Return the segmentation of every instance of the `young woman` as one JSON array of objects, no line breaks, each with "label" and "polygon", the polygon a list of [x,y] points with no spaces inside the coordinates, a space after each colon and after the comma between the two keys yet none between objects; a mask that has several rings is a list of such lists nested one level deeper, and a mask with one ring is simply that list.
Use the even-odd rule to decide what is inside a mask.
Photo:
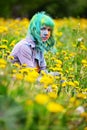
[{"label": "young woman", "polygon": [[48,51],[51,50],[54,45],[55,41],[53,36],[54,22],[52,18],[44,12],[39,12],[35,14],[32,18],[29,24],[28,32],[26,38],[18,42],[14,47],[10,55],[14,57],[14,60],[13,58],[12,63],[18,62],[18,63],[22,65],[22,64],[26,64],[28,66],[26,67],[37,68],[38,72],[40,72],[42,70],[46,70],[46,62],[44,58],[44,51]]}]

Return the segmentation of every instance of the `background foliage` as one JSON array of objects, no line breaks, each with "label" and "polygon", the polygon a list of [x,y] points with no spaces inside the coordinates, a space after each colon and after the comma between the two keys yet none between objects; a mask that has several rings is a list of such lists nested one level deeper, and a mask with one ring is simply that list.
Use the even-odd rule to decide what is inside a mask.
[{"label": "background foliage", "polygon": [[87,17],[87,0],[62,0],[64,1],[56,0],[43,0],[45,1],[39,0],[20,0],[22,1],[18,0],[2,0],[4,1],[0,1],[0,16],[3,17],[26,17],[31,18],[33,14],[39,11],[43,11],[43,10],[50,14],[51,15],[55,18],[62,17],[68,17],[70,16],[79,17],[77,16],[82,17]]}]

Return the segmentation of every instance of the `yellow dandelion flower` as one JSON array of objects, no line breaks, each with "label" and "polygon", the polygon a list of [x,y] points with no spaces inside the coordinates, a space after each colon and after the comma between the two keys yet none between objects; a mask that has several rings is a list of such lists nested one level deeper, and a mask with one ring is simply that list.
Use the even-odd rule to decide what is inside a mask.
[{"label": "yellow dandelion flower", "polygon": [[82,65],[85,67],[87,67],[87,64]]},{"label": "yellow dandelion flower", "polygon": [[37,96],[36,94],[35,100],[36,102],[43,105],[48,103],[49,99],[49,97],[45,94],[38,94]]},{"label": "yellow dandelion flower", "polygon": [[54,77],[50,75],[43,75],[41,79],[40,78],[40,82],[46,85],[52,84],[54,81]]},{"label": "yellow dandelion flower", "polygon": [[62,42],[58,42],[57,45],[59,47],[61,47],[63,45]]},{"label": "yellow dandelion flower", "polygon": [[8,28],[4,26],[0,26],[0,33],[3,33],[8,31]]},{"label": "yellow dandelion flower", "polygon": [[61,32],[57,32],[56,35],[61,36],[64,34]]},{"label": "yellow dandelion flower", "polygon": [[84,130],[87,130],[87,127],[85,127]]},{"label": "yellow dandelion flower", "polygon": [[77,97],[71,97],[70,99],[70,103],[73,104],[75,105],[73,106],[78,106],[80,103],[80,101],[75,98]]},{"label": "yellow dandelion flower", "polygon": [[9,54],[10,54],[10,51],[7,50],[6,53]]},{"label": "yellow dandelion flower", "polygon": [[79,98],[83,99],[87,99],[87,98],[86,94],[80,93],[76,96]]},{"label": "yellow dandelion flower", "polygon": [[86,94],[87,92],[87,88],[84,88],[83,90]]},{"label": "yellow dandelion flower", "polygon": [[23,74],[26,73],[27,74],[31,71],[27,68],[23,68],[18,71]]},{"label": "yellow dandelion flower", "polygon": [[66,80],[66,77],[61,77],[61,81],[59,82],[63,83],[66,82],[67,78]]},{"label": "yellow dandelion flower", "polygon": [[56,64],[56,67],[61,68],[61,65],[60,64]]},{"label": "yellow dandelion flower", "polygon": [[83,59],[81,62],[83,63],[81,64],[87,64],[87,60]]},{"label": "yellow dandelion flower", "polygon": [[22,67],[26,67],[28,65],[26,64],[22,64]]},{"label": "yellow dandelion flower", "polygon": [[6,43],[8,43],[8,40],[4,39],[2,39],[1,42]]},{"label": "yellow dandelion flower", "polygon": [[14,60],[14,57],[12,56],[8,56],[9,61],[10,60]]},{"label": "yellow dandelion flower", "polygon": [[87,50],[87,47],[86,49],[85,45],[80,45],[81,49],[83,50]]},{"label": "yellow dandelion flower", "polygon": [[62,83],[62,87],[66,87],[67,86],[67,82],[66,81]]},{"label": "yellow dandelion flower", "polygon": [[41,74],[44,75],[46,75],[46,72],[43,70],[41,70]]},{"label": "yellow dandelion flower", "polygon": [[69,84],[67,85],[74,87],[75,87],[75,86],[74,82],[70,81],[66,83]]},{"label": "yellow dandelion flower", "polygon": [[57,103],[53,102],[49,102],[47,105],[48,112],[49,111],[55,113],[60,112],[64,112],[64,107],[61,105]]},{"label": "yellow dandelion flower", "polygon": [[15,63],[12,65],[18,68],[20,68],[20,64],[16,63]]},{"label": "yellow dandelion flower", "polygon": [[74,57],[75,55],[75,53],[70,53],[69,55],[70,57]]},{"label": "yellow dandelion flower", "polygon": [[62,50],[62,53],[65,55],[68,53],[64,50]]},{"label": "yellow dandelion flower", "polygon": [[77,86],[79,86],[79,82],[78,81],[74,81],[74,84]]},{"label": "yellow dandelion flower", "polygon": [[1,63],[0,68],[6,68],[6,65],[2,64]]},{"label": "yellow dandelion flower", "polygon": [[69,57],[67,56],[63,58],[65,59],[63,60],[69,60]]},{"label": "yellow dandelion flower", "polygon": [[61,60],[57,60],[57,58],[55,62],[58,64],[62,65],[62,61]]},{"label": "yellow dandelion flower", "polygon": [[67,80],[66,77],[61,77],[61,80],[66,81]]},{"label": "yellow dandelion flower", "polygon": [[2,52],[0,50],[0,55],[2,55]]},{"label": "yellow dandelion flower", "polygon": [[71,97],[70,100],[71,103],[73,103],[77,100],[76,99],[75,97]]},{"label": "yellow dandelion flower", "polygon": [[5,57],[7,57],[7,54],[5,53],[2,55]]},{"label": "yellow dandelion flower", "polygon": [[12,72],[14,73],[18,73],[16,72],[18,71],[13,69]]},{"label": "yellow dandelion flower", "polygon": [[57,93],[55,92],[50,92],[48,93],[49,97],[54,98],[54,99],[57,98]]},{"label": "yellow dandelion flower", "polygon": [[16,74],[16,79],[21,80],[24,78],[22,74]]},{"label": "yellow dandelion flower", "polygon": [[64,70],[60,67],[55,67],[51,70],[61,72]]},{"label": "yellow dandelion flower", "polygon": [[55,57],[51,57],[51,60],[55,60]]},{"label": "yellow dandelion flower", "polygon": [[14,33],[15,35],[19,35],[20,34],[19,31],[15,31]]},{"label": "yellow dandelion flower", "polygon": [[37,71],[33,70],[34,71],[28,72],[29,73],[25,76],[24,80],[25,78],[25,81],[30,82],[32,83],[36,81],[39,75]]},{"label": "yellow dandelion flower", "polygon": [[67,73],[69,73],[69,71],[67,70],[64,71]]},{"label": "yellow dandelion flower", "polygon": [[83,117],[87,118],[87,112],[83,112],[82,114],[81,112],[81,117]]},{"label": "yellow dandelion flower", "polygon": [[13,40],[10,44],[10,46],[14,47],[13,46],[15,45],[16,41],[17,40]]},{"label": "yellow dandelion flower", "polygon": [[1,44],[0,49],[6,49],[9,48],[5,45],[2,45]]},{"label": "yellow dandelion flower", "polygon": [[7,63],[4,59],[0,59],[0,65],[6,65]]},{"label": "yellow dandelion flower", "polygon": [[58,88],[56,84],[52,84],[52,89],[57,89]]}]

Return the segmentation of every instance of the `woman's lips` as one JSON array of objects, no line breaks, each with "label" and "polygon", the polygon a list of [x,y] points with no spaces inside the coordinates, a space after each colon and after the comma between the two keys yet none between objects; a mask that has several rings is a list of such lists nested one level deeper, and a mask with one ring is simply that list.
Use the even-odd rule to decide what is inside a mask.
[{"label": "woman's lips", "polygon": [[42,37],[42,40],[47,40],[49,38],[47,37]]}]

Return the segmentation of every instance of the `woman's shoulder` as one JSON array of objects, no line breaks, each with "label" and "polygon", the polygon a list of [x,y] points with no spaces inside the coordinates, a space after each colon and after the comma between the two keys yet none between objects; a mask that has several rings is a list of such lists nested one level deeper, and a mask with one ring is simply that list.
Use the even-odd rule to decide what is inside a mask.
[{"label": "woman's shoulder", "polygon": [[24,40],[20,41],[20,45],[19,52],[25,54],[32,54],[32,50],[33,52],[31,45],[31,43],[27,42],[26,39],[22,39]]},{"label": "woman's shoulder", "polygon": [[23,39],[19,41],[15,46],[22,48],[24,47],[28,47],[29,48],[31,46],[32,42],[29,42],[25,39]]},{"label": "woman's shoulder", "polygon": [[15,46],[13,50],[17,52],[17,53],[21,53],[19,52],[24,53],[32,53],[32,48],[36,47],[35,46],[35,43],[31,42],[33,41],[28,41],[25,39],[23,39],[19,41]]}]

